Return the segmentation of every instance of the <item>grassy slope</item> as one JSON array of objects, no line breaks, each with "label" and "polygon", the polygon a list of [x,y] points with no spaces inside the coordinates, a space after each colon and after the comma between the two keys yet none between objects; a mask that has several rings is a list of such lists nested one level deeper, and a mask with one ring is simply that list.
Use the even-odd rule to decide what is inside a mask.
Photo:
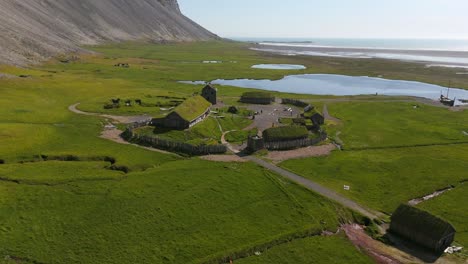
[{"label": "grassy slope", "polygon": [[[233,163],[227,164],[193,160],[171,162],[145,172],[130,174],[125,179],[87,182],[77,182],[55,186],[0,183],[0,219],[3,224],[0,230],[0,254],[24,257],[47,263],[190,263],[210,255],[214,255],[237,248],[252,246],[282,234],[309,228],[320,230],[324,228],[334,229],[338,223],[335,207],[328,202],[296,186],[280,180],[254,165]],[[43,167],[39,162],[21,169],[23,174],[28,168],[31,175],[35,175],[37,167]],[[44,178],[43,183],[49,182]],[[322,226],[321,221],[327,222]]]},{"label": "grassy slope", "polygon": [[357,263],[374,263],[371,259],[359,253],[353,245],[342,236],[338,235],[339,236],[325,237],[312,237],[299,240],[276,247],[262,253],[262,256],[254,256],[241,260],[235,262],[239,264],[259,264],[263,263],[274,264],[286,264],[307,263],[340,264],[345,262],[350,264]]}]

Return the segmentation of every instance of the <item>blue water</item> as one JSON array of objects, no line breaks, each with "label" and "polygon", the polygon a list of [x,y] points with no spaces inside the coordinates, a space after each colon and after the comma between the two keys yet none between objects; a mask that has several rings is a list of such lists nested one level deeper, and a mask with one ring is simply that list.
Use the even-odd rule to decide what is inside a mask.
[{"label": "blue water", "polygon": [[268,69],[285,70],[298,70],[307,69],[306,67],[302,65],[286,64],[257,64],[259,65],[254,65],[250,68],[259,69]]},{"label": "blue water", "polygon": [[[375,95],[373,94],[396,96],[414,96],[437,100],[441,94],[447,95],[447,88],[437,85],[413,81],[393,80],[378,78],[360,76],[356,77],[352,76],[325,74],[305,74],[303,75],[291,75],[279,80],[260,80],[246,79],[226,80],[220,79],[212,81],[211,84],[232,86],[246,88],[252,88],[273,91],[303,94],[332,95],[340,96],[351,95]],[[458,89],[450,89],[450,98],[468,99],[468,90]],[[204,84],[204,82],[182,82],[193,84]]]},{"label": "blue water", "polygon": [[301,47],[326,47],[349,48],[366,48],[375,49],[422,50],[436,50],[459,51],[468,51],[468,39],[361,39],[339,38],[235,38],[240,41],[267,42],[286,43],[292,45],[297,45]]}]

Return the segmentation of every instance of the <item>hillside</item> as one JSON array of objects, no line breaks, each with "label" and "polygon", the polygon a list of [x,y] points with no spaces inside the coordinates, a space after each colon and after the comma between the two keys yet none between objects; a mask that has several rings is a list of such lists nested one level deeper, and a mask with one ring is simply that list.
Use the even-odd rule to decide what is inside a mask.
[{"label": "hillside", "polygon": [[5,0],[0,2],[0,64],[26,64],[42,60],[61,53],[81,51],[79,45],[94,45],[109,42],[133,40],[168,41],[181,41],[208,40],[218,37],[181,14],[177,0],[140,0],[136,1],[122,0],[40,0]]}]

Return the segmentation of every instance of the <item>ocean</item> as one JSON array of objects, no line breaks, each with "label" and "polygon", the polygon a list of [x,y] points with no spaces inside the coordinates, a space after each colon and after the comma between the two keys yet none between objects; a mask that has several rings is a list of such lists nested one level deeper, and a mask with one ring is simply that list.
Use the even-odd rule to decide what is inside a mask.
[{"label": "ocean", "polygon": [[277,53],[290,56],[297,55],[353,58],[366,59],[378,58],[381,59],[390,59],[425,63],[429,67],[453,67],[460,68],[464,70],[468,70],[468,39],[460,39],[456,40],[444,39],[336,39],[314,38],[309,39],[275,38],[235,38],[235,40],[257,43],[252,49],[257,50]]},{"label": "ocean", "polygon": [[267,43],[281,45],[286,45],[300,47],[318,47],[341,48],[370,49],[385,49],[408,50],[420,50],[443,51],[468,51],[468,39],[368,39],[332,38],[232,38],[235,40],[262,43]]}]

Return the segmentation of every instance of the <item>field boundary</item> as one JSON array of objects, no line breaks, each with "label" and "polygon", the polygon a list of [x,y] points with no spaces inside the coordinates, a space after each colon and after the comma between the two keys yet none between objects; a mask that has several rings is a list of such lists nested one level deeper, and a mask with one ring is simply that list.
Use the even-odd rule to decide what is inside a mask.
[{"label": "field boundary", "polygon": [[468,145],[468,141],[462,141],[460,142],[453,142],[443,143],[423,144],[408,145],[394,146],[390,146],[374,147],[356,148],[352,148],[346,149],[344,148],[341,150],[346,151],[357,151],[376,150],[395,149],[414,148],[425,147],[440,146],[461,145]]},{"label": "field boundary", "polygon": [[230,252],[223,253],[202,259],[196,263],[207,264],[221,264],[228,263],[232,260],[233,261],[250,257],[255,255],[256,252],[264,252],[272,248],[285,244],[289,243],[293,241],[321,235],[323,231],[321,231],[316,228],[303,229],[305,230],[298,231],[276,236],[276,238],[274,237],[270,240],[261,242],[254,246],[246,246]]},{"label": "field boundary", "polygon": [[126,130],[122,135],[125,140],[129,142],[133,142],[158,149],[162,149],[168,151],[182,153],[190,155],[203,155],[218,154],[222,154],[226,153],[228,149],[227,146],[221,144],[213,145],[203,145],[197,146],[185,143],[172,140],[163,139],[158,137],[142,136],[135,134],[133,130],[137,128],[146,126],[149,124],[146,122],[142,122],[138,123],[134,123],[128,126]]}]

